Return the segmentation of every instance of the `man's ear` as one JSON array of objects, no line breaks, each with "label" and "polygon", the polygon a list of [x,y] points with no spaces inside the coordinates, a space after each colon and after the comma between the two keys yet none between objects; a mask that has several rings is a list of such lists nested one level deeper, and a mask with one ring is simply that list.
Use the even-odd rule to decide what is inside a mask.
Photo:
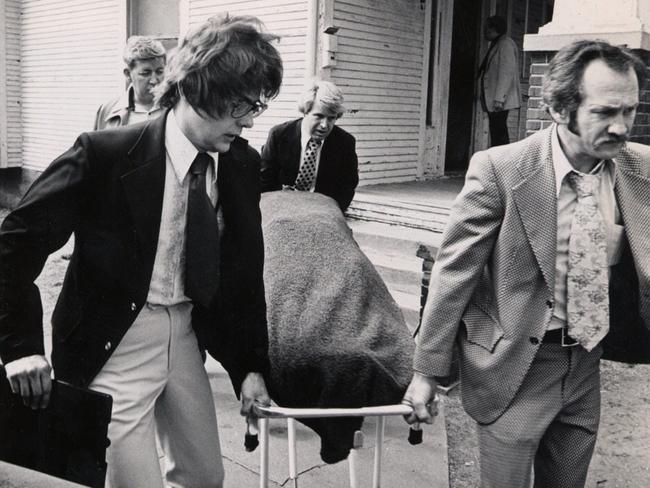
[{"label": "man's ear", "polygon": [[553,121],[560,125],[564,124],[568,124],[570,120],[570,116],[569,111],[564,108],[559,111],[556,110],[551,107],[548,107],[549,114],[550,114]]},{"label": "man's ear", "polygon": [[123,72],[124,74],[124,75],[129,82],[133,82],[132,81],[130,74],[130,70],[128,68],[124,68]]}]

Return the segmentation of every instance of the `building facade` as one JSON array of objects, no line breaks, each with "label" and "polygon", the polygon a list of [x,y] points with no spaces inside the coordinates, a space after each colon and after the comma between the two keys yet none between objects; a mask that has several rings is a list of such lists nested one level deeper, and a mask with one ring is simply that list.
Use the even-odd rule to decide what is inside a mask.
[{"label": "building facade", "polygon": [[[509,124],[512,141],[526,135],[529,90],[536,94],[536,86],[529,89],[531,62],[550,33],[559,39],[564,31],[589,35],[589,27],[600,35],[606,30],[644,32],[644,0],[619,0],[615,14],[605,15],[591,3],[607,4],[604,0],[160,0],[4,0],[0,9],[0,123],[0,204],[10,205],[32,179],[71,144],[80,132],[91,129],[98,105],[125,89],[121,51],[129,34],[155,35],[171,48],[188,28],[219,12],[259,16],[268,30],[281,36],[278,47],[284,61],[285,75],[281,92],[251,130],[243,134],[259,150],[271,126],[298,116],[297,98],[305,81],[314,75],[331,80],[344,90],[346,111],[339,124],[357,137],[361,185],[428,179],[465,171],[472,152],[487,147],[487,121],[478,101],[477,72],[488,45],[482,34],[485,18],[496,13],[508,19],[508,33],[520,47],[521,81],[524,95],[521,110],[510,112]],[[524,49],[524,37],[530,48]]]}]

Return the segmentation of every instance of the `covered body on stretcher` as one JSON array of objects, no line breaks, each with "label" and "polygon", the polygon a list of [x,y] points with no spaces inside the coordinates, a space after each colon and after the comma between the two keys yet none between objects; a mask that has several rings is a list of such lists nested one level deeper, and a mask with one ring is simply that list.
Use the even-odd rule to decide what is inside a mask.
[{"label": "covered body on stretcher", "polygon": [[[261,203],[265,250],[265,268],[264,275],[269,325],[269,350],[271,368],[268,386],[272,399],[281,407],[356,408],[399,403],[410,380],[414,344],[400,311],[374,267],[359,248],[339,208],[331,198],[316,193],[279,191],[263,194]],[[299,420],[321,436],[321,459],[330,463],[345,459],[353,445],[355,431],[361,427],[364,418],[356,417],[335,418],[303,418]]]}]

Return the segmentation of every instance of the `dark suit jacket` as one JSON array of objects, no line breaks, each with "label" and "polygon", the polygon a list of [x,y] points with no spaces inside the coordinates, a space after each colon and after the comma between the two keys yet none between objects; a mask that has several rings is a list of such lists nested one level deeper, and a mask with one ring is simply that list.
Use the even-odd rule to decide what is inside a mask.
[{"label": "dark suit jacket", "polygon": [[[355,139],[351,134],[335,125],[332,131],[325,140],[322,146],[316,182],[315,191],[326,195],[336,200],[342,211],[347,209],[352,199],[359,180],[358,175],[358,161],[355,149]],[[270,130],[267,141],[262,150],[262,167],[261,172],[262,192],[280,190],[283,184],[293,186],[298,175],[301,153],[301,126],[302,118],[277,125]]]},{"label": "dark suit jacket", "polygon": [[[164,142],[166,115],[153,121],[120,128],[82,134],[71,149],[54,161],[35,182],[0,228],[0,356],[5,363],[31,354],[43,354],[41,298],[34,282],[50,253],[61,247],[74,232],[75,246],[53,317],[53,365],[56,377],[77,385],[88,385],[111,355],[145,303],[152,273],[160,225],[166,162]],[[221,239],[221,295],[209,309],[196,305],[193,312],[193,325],[200,343],[229,370],[236,392],[249,371],[267,372],[268,368],[266,316],[262,277],[263,253],[259,205],[259,155],[238,137],[232,144],[229,152],[221,155],[218,168],[218,188],[225,226]]]}]

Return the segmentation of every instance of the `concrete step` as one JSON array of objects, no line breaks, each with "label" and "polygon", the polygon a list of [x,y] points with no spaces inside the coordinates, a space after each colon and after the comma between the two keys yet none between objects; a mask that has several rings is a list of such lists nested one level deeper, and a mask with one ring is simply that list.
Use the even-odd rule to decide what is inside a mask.
[{"label": "concrete step", "polygon": [[398,306],[399,306],[407,326],[410,332],[413,333],[419,324],[420,316],[419,306],[420,308],[419,296],[414,296],[410,294],[405,294],[394,290],[388,289]]},{"label": "concrete step", "polygon": [[389,291],[400,308],[410,330],[414,331],[419,322],[421,293],[422,271],[422,259],[417,256],[418,247],[424,244],[435,250],[440,240],[440,234],[427,230],[417,229],[377,222],[370,222],[354,220],[348,220],[348,224],[352,228],[354,237],[362,250],[373,264],[384,281]]},{"label": "concrete step", "polygon": [[433,200],[427,203],[406,201],[381,195],[364,194],[357,194],[347,211],[347,216],[352,219],[399,225],[404,227],[436,232],[442,232],[449,215],[450,207],[450,202],[445,200]]},{"label": "concrete step", "polygon": [[416,273],[390,268],[386,268],[381,266],[375,265],[375,267],[386,284],[389,289],[399,292],[419,296],[421,289],[421,273]]},{"label": "concrete step", "polygon": [[415,257],[418,249],[421,244],[436,248],[440,245],[442,234],[438,231],[418,229],[390,223],[359,220],[353,217],[347,219],[348,226],[352,229],[354,238],[362,248],[368,248],[377,249],[388,255],[400,255],[408,257]]},{"label": "concrete step", "polygon": [[380,249],[361,247],[361,249],[374,266],[385,283],[389,290],[397,292],[404,296],[408,295],[419,297],[421,291],[422,267],[422,260],[415,256],[408,257],[402,256],[397,256],[383,253]]},{"label": "concrete step", "polygon": [[420,276],[422,272],[422,260],[414,255],[408,257],[401,255],[393,255],[380,249],[361,246],[361,249],[386,281],[397,284],[419,286],[420,282]]}]

